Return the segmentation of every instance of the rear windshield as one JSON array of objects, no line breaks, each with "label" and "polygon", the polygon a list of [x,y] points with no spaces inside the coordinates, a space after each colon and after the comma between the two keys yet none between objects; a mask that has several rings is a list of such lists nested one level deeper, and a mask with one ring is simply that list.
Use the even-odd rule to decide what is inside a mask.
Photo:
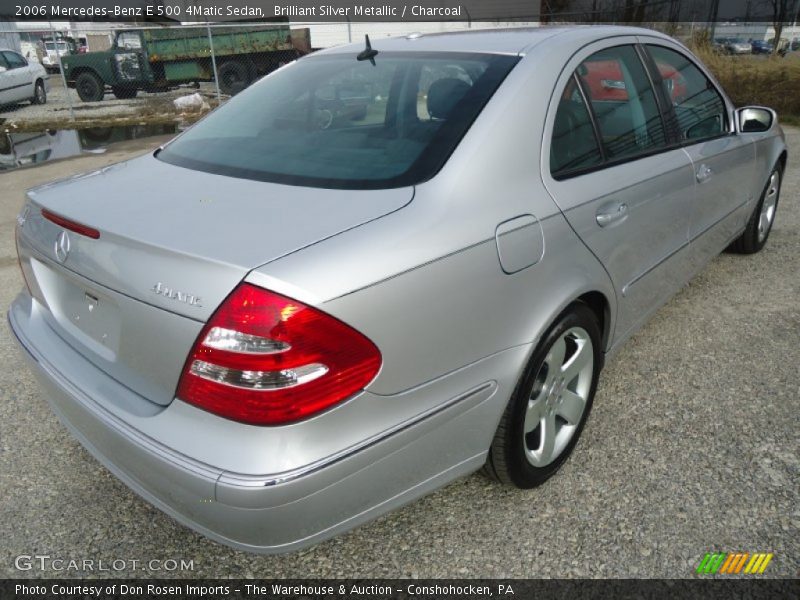
[{"label": "rear windshield", "polygon": [[356,53],[305,57],[235,97],[162,150],[157,158],[169,163],[193,169],[242,178],[304,186],[353,189],[377,189],[411,185],[430,179],[441,167],[518,58],[509,56],[474,54],[380,52],[374,62],[356,60]]}]

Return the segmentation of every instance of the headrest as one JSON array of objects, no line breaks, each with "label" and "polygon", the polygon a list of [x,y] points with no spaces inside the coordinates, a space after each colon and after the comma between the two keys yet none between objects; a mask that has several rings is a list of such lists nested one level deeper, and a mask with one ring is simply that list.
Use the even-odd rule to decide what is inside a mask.
[{"label": "headrest", "polygon": [[435,81],[429,88],[427,96],[427,109],[431,118],[440,119],[446,119],[453,108],[471,88],[470,84],[456,78],[443,78]]}]

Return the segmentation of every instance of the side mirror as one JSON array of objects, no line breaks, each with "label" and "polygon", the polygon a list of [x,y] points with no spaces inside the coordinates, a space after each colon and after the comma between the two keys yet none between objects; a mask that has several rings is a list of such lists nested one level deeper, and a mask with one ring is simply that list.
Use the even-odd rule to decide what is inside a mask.
[{"label": "side mirror", "polygon": [[739,133],[760,133],[768,131],[772,126],[776,119],[776,114],[773,110],[762,107],[747,107],[741,108],[736,111]]}]

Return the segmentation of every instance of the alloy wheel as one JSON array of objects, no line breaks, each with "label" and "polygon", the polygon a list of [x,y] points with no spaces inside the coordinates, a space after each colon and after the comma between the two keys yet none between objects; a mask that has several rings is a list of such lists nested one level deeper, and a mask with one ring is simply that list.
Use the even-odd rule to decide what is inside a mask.
[{"label": "alloy wheel", "polygon": [[770,177],[769,181],[760,212],[758,226],[758,239],[759,243],[763,242],[768,234],[772,225],[774,219],[780,187],[780,174],[775,170]]},{"label": "alloy wheel", "polygon": [[594,370],[594,352],[591,337],[582,327],[573,327],[562,334],[552,345],[536,377],[525,415],[524,432],[525,455],[529,463],[535,467],[543,467],[555,461],[568,445],[576,431],[586,408],[591,390]]}]

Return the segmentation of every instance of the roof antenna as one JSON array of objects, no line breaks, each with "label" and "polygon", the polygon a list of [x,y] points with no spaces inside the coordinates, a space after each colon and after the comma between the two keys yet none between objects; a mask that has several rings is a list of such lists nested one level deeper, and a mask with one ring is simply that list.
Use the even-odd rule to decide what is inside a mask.
[{"label": "roof antenna", "polygon": [[365,34],[365,40],[366,46],[364,50],[360,52],[357,56],[357,60],[360,61],[369,60],[374,67],[376,64],[374,57],[378,54],[378,51],[372,48],[368,34]]}]

